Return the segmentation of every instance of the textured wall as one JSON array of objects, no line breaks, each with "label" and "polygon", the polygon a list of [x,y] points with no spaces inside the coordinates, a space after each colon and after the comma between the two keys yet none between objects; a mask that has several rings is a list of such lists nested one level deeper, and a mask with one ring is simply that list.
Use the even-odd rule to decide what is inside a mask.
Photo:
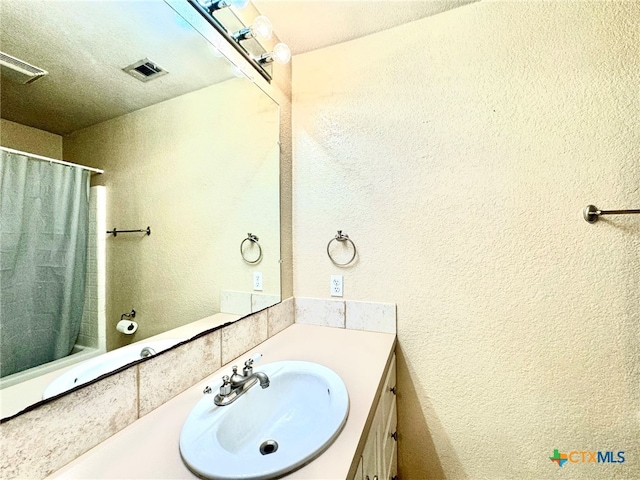
[{"label": "textured wall", "polygon": [[34,154],[62,160],[62,137],[55,134],[6,120],[0,119],[0,145]]},{"label": "textured wall", "polygon": [[[640,218],[612,216],[592,226],[582,219],[581,208],[592,202],[602,208],[640,208],[639,116],[640,108],[640,2],[530,2],[481,2],[348,43],[297,56],[293,59],[294,203],[294,295],[328,298],[330,274],[344,273],[345,299],[393,302],[398,304],[400,472],[403,479],[444,478],[537,479],[559,474],[577,478],[640,478]],[[626,450],[625,464],[567,464],[561,472],[549,458],[555,450]],[[324,249],[338,228],[349,234],[360,250],[357,265],[341,270],[331,265]]]},{"label": "textured wall", "polygon": [[[104,169],[103,181],[107,187],[107,228],[130,229],[151,227],[151,236],[125,234],[107,238],[107,346],[108,350],[219,312],[220,290],[252,291],[252,272],[263,272],[264,294],[278,295],[280,291],[279,230],[273,227],[279,220],[278,163],[278,106],[247,80],[235,79],[158,104],[76,132],[64,139],[65,156],[72,161],[98,166]],[[244,264],[238,248],[249,231],[260,237],[264,258],[257,266]],[[128,338],[114,330],[121,314],[136,309],[139,330]]]}]

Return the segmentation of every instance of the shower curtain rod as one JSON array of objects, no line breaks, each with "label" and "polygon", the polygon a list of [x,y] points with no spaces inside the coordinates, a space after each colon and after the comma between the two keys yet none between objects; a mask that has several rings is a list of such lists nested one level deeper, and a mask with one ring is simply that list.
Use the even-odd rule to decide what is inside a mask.
[{"label": "shower curtain rod", "polygon": [[99,174],[103,174],[105,170],[98,169],[77,164],[60,160],[55,159],[26,152],[6,147],[0,146],[0,150],[15,154],[27,156],[34,159],[63,165],[67,166],[80,168],[86,170]]}]

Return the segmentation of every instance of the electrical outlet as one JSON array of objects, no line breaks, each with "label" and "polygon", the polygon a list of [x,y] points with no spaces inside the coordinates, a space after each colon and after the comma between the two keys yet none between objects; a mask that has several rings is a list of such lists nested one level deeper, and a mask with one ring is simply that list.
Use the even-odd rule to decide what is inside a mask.
[{"label": "electrical outlet", "polygon": [[261,272],[254,272],[253,275],[253,290],[256,291],[262,291],[263,289],[263,277]]},{"label": "electrical outlet", "polygon": [[343,297],[343,276],[339,275],[332,275],[331,278],[330,292],[331,296],[338,297]]}]

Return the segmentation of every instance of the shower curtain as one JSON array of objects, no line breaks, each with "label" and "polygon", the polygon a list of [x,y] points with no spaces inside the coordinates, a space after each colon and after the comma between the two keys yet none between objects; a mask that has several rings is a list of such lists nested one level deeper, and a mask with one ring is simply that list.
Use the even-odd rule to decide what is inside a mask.
[{"label": "shower curtain", "polygon": [[89,209],[89,172],[83,169],[35,160],[23,155],[0,151],[0,378],[66,356],[71,352],[79,332],[84,303]]}]

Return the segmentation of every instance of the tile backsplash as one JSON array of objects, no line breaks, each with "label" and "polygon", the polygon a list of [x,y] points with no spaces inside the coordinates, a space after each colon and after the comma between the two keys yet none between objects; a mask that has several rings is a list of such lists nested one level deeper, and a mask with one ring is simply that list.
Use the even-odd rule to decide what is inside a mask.
[{"label": "tile backsplash", "polygon": [[396,333],[396,305],[387,303],[350,301],[295,297],[295,322],[299,323],[341,328],[388,333]]}]

